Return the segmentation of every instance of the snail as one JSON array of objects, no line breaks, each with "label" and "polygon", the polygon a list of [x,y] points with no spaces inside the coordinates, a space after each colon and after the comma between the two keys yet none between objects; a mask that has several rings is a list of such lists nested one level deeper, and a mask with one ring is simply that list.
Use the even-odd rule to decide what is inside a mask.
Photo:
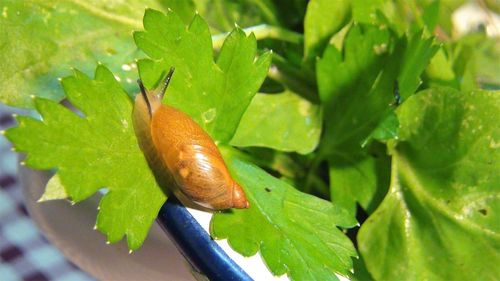
[{"label": "snail", "polygon": [[152,91],[147,90],[140,79],[138,81],[140,92],[135,99],[133,114],[134,129],[139,142],[140,147],[159,182],[167,183],[178,199],[186,205],[194,204],[212,210],[220,210],[232,208],[248,208],[249,204],[242,188],[231,176],[218,148],[210,136],[189,116],[176,108],[161,103],[174,71],[172,67],[160,87]]}]

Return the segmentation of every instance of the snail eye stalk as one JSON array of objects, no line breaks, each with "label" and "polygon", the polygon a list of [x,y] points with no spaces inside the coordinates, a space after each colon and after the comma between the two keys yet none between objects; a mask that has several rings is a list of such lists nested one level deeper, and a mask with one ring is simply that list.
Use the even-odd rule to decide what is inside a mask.
[{"label": "snail eye stalk", "polygon": [[171,78],[172,77],[175,70],[176,69],[172,66],[169,71],[164,80],[163,86],[160,88],[158,96],[160,100],[162,100],[164,96],[170,82]]},{"label": "snail eye stalk", "polygon": [[152,115],[152,110],[148,95],[143,83],[141,79],[138,79],[137,82],[139,86],[141,93],[147,105],[150,116]]}]

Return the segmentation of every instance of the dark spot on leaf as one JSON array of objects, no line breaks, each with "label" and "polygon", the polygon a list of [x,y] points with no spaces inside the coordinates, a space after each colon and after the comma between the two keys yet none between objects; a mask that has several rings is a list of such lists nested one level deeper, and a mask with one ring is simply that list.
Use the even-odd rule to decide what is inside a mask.
[{"label": "dark spot on leaf", "polygon": [[273,190],[269,189],[271,188],[265,187],[265,191],[267,192],[271,192]]},{"label": "dark spot on leaf", "polygon": [[488,212],[487,211],[486,209],[481,209],[477,210],[483,215],[486,216]]}]

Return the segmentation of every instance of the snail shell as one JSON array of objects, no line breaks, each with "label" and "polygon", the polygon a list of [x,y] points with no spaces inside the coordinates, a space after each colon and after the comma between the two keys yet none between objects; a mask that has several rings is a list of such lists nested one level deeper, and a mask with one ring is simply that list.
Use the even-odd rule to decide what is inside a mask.
[{"label": "snail shell", "polygon": [[193,120],[186,114],[170,106],[163,105],[161,101],[173,73],[172,67],[158,95],[154,92],[150,92],[145,89],[140,80],[141,94],[136,96],[133,115],[135,129],[139,144],[144,153],[158,180],[167,184],[177,197],[186,204],[186,199],[202,207],[214,210],[219,210],[231,208],[248,208],[249,204],[243,190],[237,182],[232,178],[218,149],[211,137]]}]

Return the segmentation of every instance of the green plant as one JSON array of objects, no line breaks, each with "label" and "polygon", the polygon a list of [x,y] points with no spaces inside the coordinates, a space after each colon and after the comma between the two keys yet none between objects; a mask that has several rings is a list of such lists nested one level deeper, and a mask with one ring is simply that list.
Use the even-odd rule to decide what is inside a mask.
[{"label": "green plant", "polygon": [[[18,151],[27,153],[25,164],[33,168],[58,170],[48,184],[44,199],[69,198],[77,203],[104,187],[108,190],[101,201],[96,227],[114,243],[126,236],[130,250],[139,248],[166,197],[157,185],[138,146],[131,122],[132,96],[137,92],[135,68],[148,88],[154,88],[170,65],[177,69],[164,101],[187,113],[205,129],[218,144],[233,176],[244,187],[252,208],[214,214],[211,224],[212,237],[228,240],[233,249],[246,256],[259,252],[274,275],[287,273],[293,280],[337,280],[335,273],[361,280],[460,279],[494,280],[500,276],[500,220],[499,215],[500,161],[499,98],[498,61],[498,41],[479,33],[452,39],[450,14],[462,1],[309,1],[141,1],[132,7],[104,1],[92,3],[34,1],[27,3],[3,0],[0,37],[3,47],[0,58],[6,65],[0,69],[0,101],[19,107],[34,107],[42,118],[18,116],[18,126],[5,132]],[[141,29],[139,12],[146,5],[164,11],[145,10],[143,31],[134,32],[135,48],[127,31]],[[64,92],[57,86],[57,77],[66,75],[70,64],[82,69],[61,80]],[[75,113],[57,103],[64,97],[81,112]],[[101,61],[93,79],[87,76],[96,60]]]}]

